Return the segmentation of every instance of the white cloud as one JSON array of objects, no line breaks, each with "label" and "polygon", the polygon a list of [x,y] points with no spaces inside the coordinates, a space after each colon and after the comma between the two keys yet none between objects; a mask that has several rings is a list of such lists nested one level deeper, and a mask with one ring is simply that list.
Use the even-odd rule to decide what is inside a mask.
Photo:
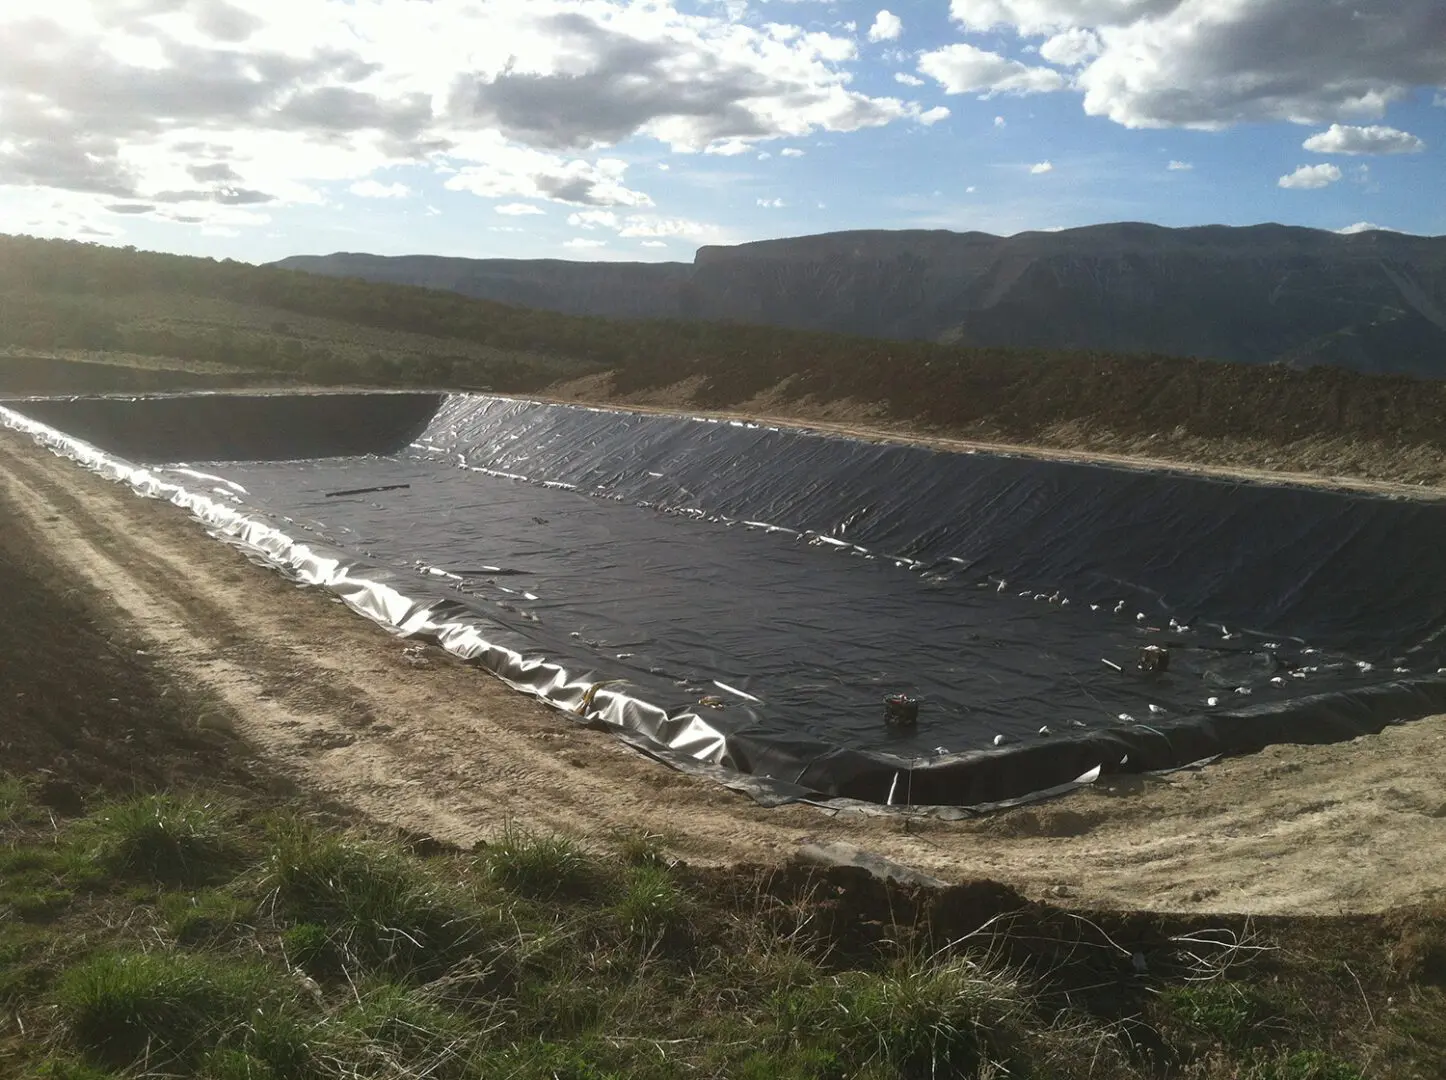
[{"label": "white cloud", "polygon": [[80,194],[91,203],[142,206],[153,219],[233,226],[227,207],[322,203],[325,184],[356,185],[368,197],[402,197],[381,170],[405,163],[445,171],[451,189],[487,196],[547,199],[577,206],[648,206],[652,199],[623,183],[626,166],[599,153],[634,136],[656,138],[678,151],[880,126],[914,115],[903,101],[856,92],[851,85],[859,50],[853,38],[797,26],[756,25],[734,10],[681,11],[677,0],[432,0],[424,5],[357,0],[8,0],[0,4],[0,110],[6,133],[0,144],[0,186]]},{"label": "white cloud", "polygon": [[1032,175],[1044,174],[1053,171],[1054,167],[1051,161],[1046,160],[1030,166],[1029,171]]},{"label": "white cloud", "polygon": [[996,115],[993,120],[993,126],[996,128],[1001,128],[1005,127],[1007,122],[1003,116]]},{"label": "white cloud", "polygon": [[950,111],[947,107],[937,106],[921,113],[917,118],[918,122],[926,126],[931,126],[940,121],[946,119],[951,115]]},{"label": "white cloud", "polygon": [[901,72],[894,73],[894,80],[908,87],[919,87],[925,85],[925,80],[909,73]]},{"label": "white cloud", "polygon": [[740,139],[729,139],[707,146],[704,152],[707,154],[727,157],[736,156],[749,152],[753,149],[752,144],[748,141]]},{"label": "white cloud", "polygon": [[606,247],[607,241],[601,240],[578,237],[574,237],[564,242],[563,247],[573,249],[593,249]]},{"label": "white cloud", "polygon": [[1280,177],[1277,186],[1287,189],[1298,189],[1305,190],[1322,188],[1341,179],[1343,173],[1337,166],[1329,164],[1320,164],[1316,165],[1301,165],[1294,172]]},{"label": "white cloud", "polygon": [[1242,122],[1276,120],[1313,123],[1382,116],[1389,104],[1409,96],[1415,86],[1446,84],[1446,49],[1441,48],[1441,0],[1361,0],[1357,3],[1321,3],[1317,0],[1231,0],[1219,3],[1175,0],[1061,0],[1052,6],[1049,0],[1005,0],[1008,7],[1072,9],[1086,19],[1074,25],[1096,25],[1104,51],[1079,75],[1086,112],[1137,128],[1173,127],[1219,128]]},{"label": "white cloud", "polygon": [[667,163],[658,163],[657,168],[661,171],[670,171],[671,166]]},{"label": "white cloud", "polygon": [[1137,128],[1177,127],[1220,128],[1243,122],[1279,120],[1317,124],[1382,117],[1390,103],[1406,99],[1418,88],[1446,89],[1446,49],[1442,48],[1441,0],[1356,0],[1350,3],[1315,0],[951,0],[950,14],[967,32],[1004,31],[1018,35],[1045,60],[1081,70],[1076,77],[1086,112]]},{"label": "white cloud", "polygon": [[1353,235],[1361,233],[1374,231],[1397,232],[1398,230],[1370,222],[1360,221],[1336,230],[1341,235]]},{"label": "white cloud", "polygon": [[971,45],[958,43],[925,53],[920,58],[918,70],[939,82],[949,94],[977,92],[1022,94],[1062,90],[1067,84],[1064,76],[1050,68],[1032,67]]},{"label": "white cloud", "polygon": [[728,239],[725,231],[717,226],[685,219],[649,217],[634,215],[624,221],[618,231],[619,236],[626,238],[686,238],[704,242],[724,242]]},{"label": "white cloud", "polygon": [[646,240],[641,242],[641,247],[652,248],[663,248],[667,246],[666,241],[656,240]]},{"label": "white cloud", "polygon": [[508,216],[540,215],[546,212],[533,204],[515,203],[497,204],[493,208],[496,213]]},{"label": "white cloud", "polygon": [[773,156],[771,152],[765,151],[758,154],[757,160],[762,161],[770,160]]},{"label": "white cloud", "polygon": [[1184,161],[1176,160],[1170,160],[1166,167],[1168,171],[1189,171],[1193,169],[1193,164]]},{"label": "white cloud", "polygon": [[601,228],[615,229],[618,224],[618,217],[614,212],[603,210],[588,210],[573,213],[568,216],[567,223],[572,226],[586,229]]},{"label": "white cloud", "polygon": [[1067,67],[1080,66],[1099,55],[1103,47],[1097,34],[1090,30],[1075,27],[1054,35],[1045,41],[1039,48],[1039,54],[1045,61]]},{"label": "white cloud", "polygon": [[495,136],[480,136],[469,140],[469,149],[481,163],[461,168],[447,180],[445,185],[449,190],[468,191],[487,198],[518,197],[544,199],[580,206],[651,206],[653,201],[647,194],[627,187],[623,181],[628,167],[622,160],[601,158],[591,162],[580,158],[568,159],[528,148],[510,146]]},{"label": "white cloud", "polygon": [[788,147],[780,150],[780,156],[788,158],[796,158],[805,156],[805,151],[801,149],[792,147]]},{"label": "white cloud", "polygon": [[874,42],[891,41],[896,40],[901,36],[903,28],[902,19],[885,9],[878,12],[867,36],[869,41]]},{"label": "white cloud", "polygon": [[764,199],[766,198],[759,198],[755,200],[758,207],[775,209],[784,207],[785,204],[782,198]]},{"label": "white cloud", "polygon": [[978,189],[973,185],[966,187],[965,192],[967,194],[971,194],[975,193]]},{"label": "white cloud", "polygon": [[360,197],[371,198],[405,198],[411,195],[411,189],[402,183],[383,184],[373,179],[368,179],[352,184],[349,189],[351,193]]},{"label": "white cloud", "polygon": [[488,226],[486,231],[500,233],[523,233],[527,230],[517,226]]},{"label": "white cloud", "polygon": [[1357,126],[1332,124],[1329,129],[1311,136],[1304,141],[1303,148],[1313,152],[1344,155],[1416,153],[1424,149],[1425,143],[1415,135],[1387,126]]}]

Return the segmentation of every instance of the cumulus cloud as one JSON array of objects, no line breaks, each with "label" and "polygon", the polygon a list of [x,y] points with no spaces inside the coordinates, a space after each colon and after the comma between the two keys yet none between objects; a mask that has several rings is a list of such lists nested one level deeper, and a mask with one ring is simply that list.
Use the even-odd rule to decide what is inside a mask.
[{"label": "cumulus cloud", "polygon": [[1330,128],[1307,138],[1302,145],[1305,150],[1321,153],[1350,155],[1415,153],[1424,150],[1425,143],[1417,136],[1388,126],[1359,126],[1332,124]]},{"label": "cumulus cloud", "polygon": [[727,239],[724,231],[717,226],[685,219],[632,215],[619,224],[618,235],[625,238],[685,238],[706,242],[722,242]]},{"label": "cumulus cloud", "polygon": [[514,202],[495,205],[493,208],[496,213],[508,216],[542,215],[546,212],[533,204]]},{"label": "cumulus cloud", "polygon": [[1399,231],[1382,225],[1365,221],[1360,221],[1336,230],[1341,235],[1353,235],[1361,233],[1376,231],[1395,232]]},{"label": "cumulus cloud", "polygon": [[951,115],[950,111],[947,107],[937,106],[920,113],[917,118],[918,122],[926,126],[931,126],[936,123],[947,118]]},{"label": "cumulus cloud", "polygon": [[1054,167],[1051,161],[1047,160],[1031,165],[1029,171],[1033,175],[1045,174],[1053,171]]},{"label": "cumulus cloud", "polygon": [[1193,169],[1193,164],[1179,160],[1170,160],[1167,165],[1167,171],[1189,171]]},{"label": "cumulus cloud", "polygon": [[919,87],[925,85],[925,80],[909,73],[901,72],[894,73],[894,79],[901,84],[910,87]]},{"label": "cumulus cloud", "polygon": [[1446,88],[1446,50],[1441,47],[1445,28],[1440,0],[1358,0],[1354,3],[1288,0],[950,0],[951,17],[967,32],[1008,31],[1020,36],[1046,61],[1077,69],[1074,86],[1083,91],[1085,111],[1133,128],[1187,127],[1213,129],[1243,122],[1281,120],[1299,123],[1325,123],[1380,118],[1391,103],[1407,98],[1417,87]]},{"label": "cumulus cloud", "polygon": [[401,183],[384,184],[372,179],[367,179],[351,185],[349,189],[352,194],[366,198],[405,198],[410,196],[412,189]]},{"label": "cumulus cloud", "polygon": [[647,194],[627,187],[624,181],[628,163],[617,159],[603,158],[592,161],[580,158],[568,159],[528,148],[514,147],[499,140],[488,140],[490,147],[478,146],[476,153],[485,164],[465,166],[449,177],[445,185],[449,190],[466,191],[488,198],[536,198],[583,206],[651,206],[653,201]]},{"label": "cumulus cloud", "polygon": [[[1079,76],[1086,112],[1139,128],[1180,126],[1210,129],[1245,121],[1282,120],[1305,124],[1383,115],[1388,105],[1409,95],[1414,87],[1446,82],[1446,50],[1441,47],[1443,24],[1440,0],[1365,0],[1354,4],[1320,3],[1316,0],[1242,0],[1218,4],[1146,0],[1139,4],[1073,1],[1062,6],[1095,9],[1094,17],[1118,20],[1099,29],[1103,51]],[[1126,8],[1114,13],[1098,10],[1107,7]]]},{"label": "cumulus cloud", "polygon": [[782,208],[785,204],[782,198],[774,198],[770,199],[764,198],[756,198],[756,205],[763,208],[769,208],[773,209]]},{"label": "cumulus cloud", "polygon": [[801,149],[792,147],[788,147],[780,150],[780,156],[788,158],[796,158],[805,156],[805,151]]},{"label": "cumulus cloud", "polygon": [[958,43],[925,53],[920,58],[918,67],[921,72],[939,82],[949,94],[977,92],[1029,94],[1063,89],[1067,84],[1063,75],[1051,68],[1033,67],[968,44]]},{"label": "cumulus cloud", "polygon": [[507,28],[499,34],[510,50],[502,67],[487,77],[466,80],[453,99],[475,119],[527,144],[551,150],[579,150],[614,144],[636,134],[651,135],[680,150],[699,150],[719,142],[803,134],[816,129],[847,131],[884,124],[905,115],[902,101],[871,97],[848,89],[849,73],[840,66],[858,57],[853,40],[820,32],[779,35],[724,17],[684,15],[665,2],[641,8],[611,0],[536,0],[521,11],[510,9]]},{"label": "cumulus cloud", "polygon": [[641,242],[641,247],[652,248],[663,248],[667,246],[666,241],[656,240],[646,240]]},{"label": "cumulus cloud", "polygon": [[1083,64],[1100,54],[1103,47],[1097,34],[1087,29],[1071,28],[1047,39],[1039,48],[1039,55],[1048,62],[1068,67],[1075,67]]},{"label": "cumulus cloud", "polygon": [[1301,165],[1294,172],[1280,177],[1278,181],[1278,186],[1285,189],[1296,189],[1305,190],[1322,188],[1340,180],[1343,172],[1336,166],[1329,164],[1319,164],[1317,165]]},{"label": "cumulus cloud", "polygon": [[902,20],[896,15],[885,9],[878,12],[867,36],[870,42],[879,42],[896,40],[901,36],[903,28]]},{"label": "cumulus cloud", "polygon": [[590,210],[571,213],[567,219],[567,223],[575,227],[590,229],[601,227],[608,228],[616,228],[618,223],[617,215],[611,211]]},{"label": "cumulus cloud", "polygon": [[993,126],[996,128],[1002,128],[1006,126],[1006,121],[1004,117],[999,115],[996,115],[993,120]]},{"label": "cumulus cloud", "polygon": [[593,249],[606,247],[607,241],[595,239],[579,237],[574,237],[564,242],[563,247],[573,249]]},{"label": "cumulus cloud", "polygon": [[[719,9],[681,11],[675,0],[638,4],[622,0],[432,0],[425,4],[322,0],[6,0],[0,6],[0,117],[0,186],[5,200],[32,189],[81,195],[93,205],[154,205],[156,215],[237,226],[221,212],[249,198],[287,204],[323,202],[323,184],[362,185],[387,166],[409,163],[445,169],[451,188],[485,196],[548,199],[579,206],[646,207],[652,199],[624,182],[625,167],[603,151],[633,136],[653,137],[681,151],[878,126],[917,115],[918,106],[852,89],[855,40],[829,32],[755,23]],[[76,228],[102,228],[68,210],[64,218]],[[185,214],[161,195],[187,193]]]}]

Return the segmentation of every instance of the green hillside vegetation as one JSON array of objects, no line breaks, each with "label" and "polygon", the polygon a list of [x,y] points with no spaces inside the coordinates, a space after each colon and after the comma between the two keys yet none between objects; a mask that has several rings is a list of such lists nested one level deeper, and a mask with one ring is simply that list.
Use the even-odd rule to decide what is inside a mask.
[{"label": "green hillside vegetation", "polygon": [[[821,416],[838,404],[863,406],[872,423],[918,430],[1023,443],[1140,452],[1207,462],[1251,455],[1265,464],[1433,482],[1446,475],[1446,382],[1358,374],[1341,369],[1235,365],[1170,357],[1047,352],[903,342],[721,323],[605,320],[517,308],[439,291],[78,243],[0,237],[0,346],[10,354],[0,391],[44,390],[34,357],[60,356],[145,371],[127,386],[292,384],[439,387],[533,394],[594,374],[587,393],[602,400],[647,400],[679,387],[667,404],[714,409],[766,407],[773,415]],[[127,380],[100,371],[98,390]]]}]

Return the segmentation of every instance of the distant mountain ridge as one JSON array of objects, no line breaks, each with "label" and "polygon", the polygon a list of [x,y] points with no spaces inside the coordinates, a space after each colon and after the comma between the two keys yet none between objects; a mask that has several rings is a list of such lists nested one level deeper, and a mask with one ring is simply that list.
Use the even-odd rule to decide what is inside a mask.
[{"label": "distant mountain ridge", "polygon": [[1376,230],[1350,235],[1278,225],[1173,229],[1136,222],[1009,236],[941,231],[855,231],[699,249],[693,263],[612,263],[339,254],[289,257],[274,265],[315,273],[443,289],[523,307],[620,318],[706,319],[977,345],[1156,353],[1253,363],[1330,364],[1370,372],[1446,377],[1446,237],[1419,237]]}]

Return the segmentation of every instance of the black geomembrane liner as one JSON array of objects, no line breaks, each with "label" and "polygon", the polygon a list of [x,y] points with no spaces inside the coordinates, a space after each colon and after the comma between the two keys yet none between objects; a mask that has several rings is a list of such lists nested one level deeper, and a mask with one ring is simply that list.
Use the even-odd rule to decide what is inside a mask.
[{"label": "black geomembrane liner", "polygon": [[[1429,571],[1446,535],[1446,504],[1328,490],[878,443],[742,422],[618,412],[469,395],[204,396],[24,403],[21,412],[131,460],[192,466],[241,485],[246,509],[355,564],[348,573],[408,596],[442,622],[468,625],[515,660],[503,677],[528,687],[527,661],[544,661],[586,685],[611,678],[650,709],[623,709],[635,745],[740,771],[794,795],[957,806],[1002,802],[1059,786],[1097,767],[1107,772],[1162,769],[1275,743],[1333,741],[1446,709],[1446,680],[1439,676],[1446,579]],[[920,699],[917,727],[885,725],[884,698],[897,693]],[[1141,649],[1153,644],[1170,650],[1168,671],[1140,671]],[[189,437],[220,456],[177,452]],[[306,460],[280,460],[299,446]]]}]

